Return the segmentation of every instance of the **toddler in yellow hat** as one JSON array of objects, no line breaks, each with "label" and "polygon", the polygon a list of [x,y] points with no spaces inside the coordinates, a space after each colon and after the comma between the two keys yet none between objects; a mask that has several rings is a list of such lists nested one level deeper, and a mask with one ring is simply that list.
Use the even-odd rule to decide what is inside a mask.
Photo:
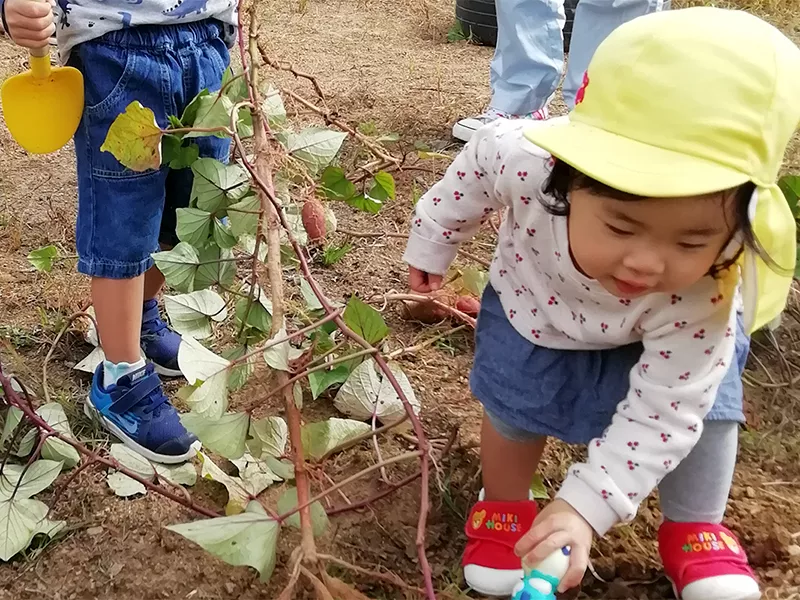
[{"label": "toddler in yellow hat", "polygon": [[[665,570],[682,600],[754,600],[762,596],[742,546],[722,523],[736,461],[738,426],[743,422],[741,373],[749,350],[749,334],[774,319],[785,306],[795,259],[795,223],[776,181],[787,143],[800,122],[800,50],[774,27],[748,13],[712,8],[692,8],[644,16],[620,27],[599,47],[589,67],[574,111],[567,117],[544,122],[499,120],[478,130],[441,179],[418,202],[404,259],[410,266],[410,286],[418,292],[436,292],[458,249],[494,211],[506,210],[478,321],[471,390],[484,407],[481,447],[483,489],[465,524],[464,576],[469,586],[487,595],[509,595],[521,579],[523,564],[533,565],[561,546],[571,546],[570,569],[559,585],[562,591],[581,582],[594,534],[603,535],[615,524],[634,519],[639,504],[658,486],[664,520],[657,539]],[[586,462],[572,465],[556,499],[539,513],[527,490],[549,436],[589,446]]]}]

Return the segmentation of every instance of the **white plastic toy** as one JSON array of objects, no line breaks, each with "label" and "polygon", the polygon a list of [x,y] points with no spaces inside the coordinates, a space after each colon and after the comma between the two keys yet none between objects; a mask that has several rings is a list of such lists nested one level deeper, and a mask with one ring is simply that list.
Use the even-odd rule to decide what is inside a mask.
[{"label": "white plastic toy", "polygon": [[513,600],[555,600],[555,592],[561,579],[566,573],[569,567],[570,547],[566,546],[554,552],[531,570],[525,569],[526,573],[523,579],[514,589]]}]

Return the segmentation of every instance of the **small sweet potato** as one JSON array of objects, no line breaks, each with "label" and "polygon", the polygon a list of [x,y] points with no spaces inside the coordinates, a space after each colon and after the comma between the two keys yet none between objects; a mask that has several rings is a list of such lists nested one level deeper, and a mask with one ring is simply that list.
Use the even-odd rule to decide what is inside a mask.
[{"label": "small sweet potato", "polygon": [[314,196],[310,196],[304,203],[302,210],[302,221],[305,229],[311,242],[318,242],[324,239],[326,232],[325,213],[323,205],[318,198]]},{"label": "small sweet potato", "polygon": [[403,311],[405,318],[428,324],[438,323],[448,318],[449,313],[441,307],[431,302],[405,302]]},{"label": "small sweet potato", "polygon": [[455,307],[456,309],[472,317],[477,317],[480,309],[480,301],[472,296],[461,296],[456,300]]}]

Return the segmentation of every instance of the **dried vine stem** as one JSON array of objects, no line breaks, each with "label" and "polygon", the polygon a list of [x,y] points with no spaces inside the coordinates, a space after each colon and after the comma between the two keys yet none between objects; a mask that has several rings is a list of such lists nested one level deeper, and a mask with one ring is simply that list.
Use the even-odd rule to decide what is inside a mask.
[{"label": "dried vine stem", "polygon": [[257,46],[262,60],[269,66],[277,70],[282,70],[287,71],[297,78],[303,78],[310,82],[321,101],[325,103],[326,99],[321,87],[317,80],[314,76],[296,69],[292,64],[275,60],[270,57],[265,46],[261,40],[257,40]]}]

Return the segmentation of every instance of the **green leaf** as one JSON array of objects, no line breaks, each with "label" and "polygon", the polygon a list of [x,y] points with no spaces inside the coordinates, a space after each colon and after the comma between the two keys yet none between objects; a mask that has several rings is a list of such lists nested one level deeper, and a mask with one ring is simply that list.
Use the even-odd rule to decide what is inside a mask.
[{"label": "green leaf", "polygon": [[485,288],[489,281],[489,273],[484,270],[472,267],[464,268],[461,274],[464,287],[472,294],[478,298],[482,297]]},{"label": "green leaf", "polygon": [[327,421],[309,424],[304,426],[301,431],[301,438],[306,458],[320,459],[329,451],[343,443],[371,430],[370,425],[359,421],[344,419],[332,418]]},{"label": "green leaf", "polygon": [[[329,520],[326,511],[320,502],[316,501],[309,506],[311,519],[312,530],[315,537],[319,537],[324,534],[329,524]],[[277,510],[280,515],[284,514],[294,509],[298,506],[298,496],[296,487],[289,487],[281,496],[277,502]],[[283,521],[288,525],[300,530],[300,517],[298,511]]]},{"label": "green leaf", "polygon": [[[80,455],[77,450],[66,442],[54,437],[49,437],[42,446],[41,458],[62,462],[64,469],[71,469],[80,462]],[[74,437],[70,426],[63,408],[60,404],[53,402],[42,406],[36,410],[37,414],[49,424],[54,430],[63,435],[72,438]]]},{"label": "green leaf", "polygon": [[386,201],[395,199],[395,182],[392,175],[384,171],[380,171],[374,175],[374,182],[368,195],[372,199],[385,203]]},{"label": "green leaf", "polygon": [[447,41],[451,43],[467,40],[468,36],[464,32],[460,21],[456,20],[450,28],[447,33]]},{"label": "green leaf", "polygon": [[287,133],[285,145],[287,150],[292,156],[305,164],[313,177],[320,173],[334,160],[348,134],[329,129],[317,127],[309,127],[297,133]]},{"label": "green leaf", "polygon": [[542,478],[540,474],[536,473],[533,477],[530,487],[530,490],[534,499],[549,499],[549,495]]},{"label": "green leaf", "polygon": [[788,175],[783,177],[779,181],[779,185],[782,190],[792,212],[795,217],[800,217],[800,208],[799,204],[800,198],[800,175]]},{"label": "green leaf", "polygon": [[[249,195],[244,197],[241,201],[229,206],[227,212],[233,235],[237,238],[243,235],[254,235],[256,234],[259,215],[252,212],[252,211],[260,211],[260,202],[257,196],[253,195]],[[251,212],[239,212],[240,211],[251,211]]]},{"label": "green leaf", "polygon": [[277,475],[270,473],[260,472],[247,479],[240,477],[233,477],[225,473],[206,455],[200,452],[199,456],[202,462],[201,477],[217,482],[225,486],[228,492],[229,499],[224,511],[229,515],[240,513],[244,510],[250,500],[256,497],[271,484],[281,479]]},{"label": "green leaf", "polygon": [[176,208],[177,224],[176,231],[178,239],[191,245],[197,247],[203,246],[211,234],[211,224],[212,214],[206,211],[195,208]]},{"label": "green leaf", "polygon": [[159,270],[164,276],[168,285],[177,291],[188,292],[193,291],[195,277],[200,259],[196,250],[193,246],[185,242],[179,242],[172,250],[153,253],[152,256]]},{"label": "green leaf", "polygon": [[300,290],[307,307],[311,311],[322,310],[323,308],[322,304],[318,297],[315,294],[311,286],[305,278],[302,278],[300,282]]},{"label": "green leaf", "polygon": [[[168,120],[170,128],[177,129],[183,129],[184,125],[178,117],[174,115],[169,115]],[[180,134],[176,134],[176,136],[180,137]]]},{"label": "green leaf", "polygon": [[194,126],[195,120],[201,105],[201,102],[203,98],[210,96],[210,93],[208,89],[204,89],[187,105],[180,119],[181,128]]},{"label": "green leaf", "polygon": [[346,243],[341,246],[330,245],[325,248],[323,252],[323,261],[326,266],[331,266],[339,261],[352,249],[352,245],[350,243]]},{"label": "green leaf", "polygon": [[49,245],[30,252],[27,258],[34,268],[39,271],[48,272],[52,270],[53,263],[58,256],[58,251],[57,247],[53,245]]},{"label": "green leaf", "polygon": [[158,170],[161,166],[161,139],[163,134],[155,118],[154,112],[137,101],[133,101],[126,108],[125,112],[117,116],[108,131],[106,138],[99,150],[109,152],[124,166],[134,171]]},{"label": "green leaf", "polygon": [[[293,236],[300,246],[306,246],[308,242],[308,236],[305,230],[302,220],[301,208],[294,204],[285,207],[283,211],[291,232]],[[288,244],[288,237],[283,229],[281,231],[281,244],[286,246],[294,258],[294,252]]]},{"label": "green leaf", "polygon": [[[242,388],[255,370],[255,366],[256,356],[254,355],[249,357],[241,363],[233,367],[230,371],[228,384],[231,391],[236,391]],[[233,362],[250,352],[250,348],[246,346],[240,345],[222,353],[223,357]]]},{"label": "green leaf", "polygon": [[450,160],[451,157],[445,154],[426,150],[418,150],[418,156],[421,160],[432,159],[443,159]]},{"label": "green leaf", "polygon": [[106,478],[107,484],[117,496],[125,498],[137,495],[146,495],[147,489],[143,484],[136,480],[129,477],[123,473],[114,471],[109,473]]},{"label": "green leaf", "polygon": [[262,104],[262,109],[267,116],[270,127],[274,127],[282,124],[286,122],[286,110],[282,99],[278,90],[270,85],[265,95],[265,98]]},{"label": "green leaf", "polygon": [[230,413],[222,415],[219,419],[207,419],[196,413],[180,414],[181,422],[187,430],[195,434],[205,447],[228,459],[237,459],[245,453],[245,443],[250,422],[250,416],[246,413]]},{"label": "green leaf", "polygon": [[236,246],[237,240],[231,232],[230,227],[223,224],[220,220],[215,218],[213,221],[213,236],[214,240],[219,247],[225,249],[231,249]]},{"label": "green leaf", "polygon": [[235,104],[249,99],[249,90],[247,80],[242,74],[236,74],[230,65],[224,72],[221,87],[227,97]]},{"label": "green leaf", "polygon": [[176,465],[169,465],[157,463],[153,463],[159,479],[177,485],[191,486],[195,485],[197,477],[197,472],[195,466],[191,463],[184,463]]},{"label": "green leaf", "polygon": [[190,200],[195,203],[198,208],[214,213],[223,209],[229,204],[241,200],[249,190],[249,180],[247,172],[236,164],[226,165],[221,162],[211,158],[201,158],[194,162],[192,166],[194,177]]},{"label": "green leaf", "polygon": [[[292,347],[287,338],[285,341],[268,348],[264,352],[264,358],[266,362],[271,368],[282,371],[289,371],[289,363],[303,354],[303,350]],[[287,333],[284,326],[268,341],[270,342],[287,337]]]},{"label": "green leaf", "polygon": [[63,521],[51,521],[46,517],[50,509],[44,503],[33,499],[19,499],[15,498],[0,502],[0,560],[7,561],[19,552],[28,547],[35,535],[42,533],[52,537],[65,526]]},{"label": "green leaf", "polygon": [[302,410],[304,397],[302,386],[299,381],[294,383],[292,390],[294,403],[298,410]]},{"label": "green leaf", "polygon": [[193,411],[209,419],[218,419],[224,414],[227,408],[228,380],[229,373],[227,369],[230,363],[226,360],[207,349],[194,339],[190,337],[184,337],[181,342],[178,352],[178,364],[187,381],[192,388],[184,399]]},{"label": "green leaf", "polygon": [[395,143],[401,140],[401,136],[397,133],[388,133],[390,134],[385,134],[377,138],[376,141],[379,143]]},{"label": "green leaf", "polygon": [[[230,116],[233,109],[233,102],[227,96],[218,94],[198,96],[196,99],[197,103],[196,116],[191,127],[209,129],[219,127],[230,127]],[[192,131],[183,136],[187,138],[203,137],[212,135],[221,138],[225,138],[229,136],[224,132],[217,132],[213,133]]]},{"label": "green leaf", "polygon": [[222,297],[214,291],[206,289],[178,296],[165,296],[164,303],[171,325],[178,333],[198,339],[208,338],[212,333],[211,320],[222,322],[227,316],[226,304]]},{"label": "green leaf", "polygon": [[[4,447],[13,437],[14,433],[22,420],[23,414],[21,410],[14,406],[9,406],[5,416],[4,424],[2,434],[0,437],[0,448]],[[2,388],[0,388],[0,392],[2,392]]]},{"label": "green leaf", "polygon": [[199,158],[199,147],[195,142],[184,146],[181,137],[174,135],[164,135],[162,139],[162,163],[174,170],[186,168]]},{"label": "green leaf", "polygon": [[[367,359],[355,368],[334,399],[334,404],[338,410],[350,417],[361,420],[371,419],[374,413],[382,423],[392,423],[403,417],[406,413],[405,408],[389,379],[376,371],[374,360]],[[389,368],[415,413],[419,412],[420,404],[406,375],[397,363],[390,363]]]},{"label": "green leaf", "polygon": [[377,200],[363,194],[358,194],[345,200],[347,204],[359,210],[372,214],[378,214],[383,206],[383,203]]},{"label": "green leaf", "polygon": [[[272,324],[272,317],[265,307],[258,301],[254,300],[247,316],[247,325],[265,333],[270,333]],[[235,313],[237,324],[239,324],[244,320],[247,310],[248,298],[242,298],[237,301],[235,308]]]},{"label": "green leaf", "polygon": [[46,460],[37,460],[25,471],[25,466],[9,463],[5,464],[0,480],[0,500],[7,500],[13,497],[19,499],[27,499],[48,488],[55,480],[61,472],[63,466],[61,462]]},{"label": "green leaf", "polygon": [[280,417],[267,417],[257,421],[251,421],[250,425],[249,438],[247,444],[250,454],[258,458],[266,458],[267,456],[280,457],[284,455],[286,446],[288,439],[288,428],[284,419]]},{"label": "green leaf", "polygon": [[309,374],[309,382],[312,393],[312,397],[316,400],[324,391],[334,385],[344,383],[350,375],[350,369],[344,365],[340,365],[331,370],[314,372]]},{"label": "green leaf", "polygon": [[265,582],[270,579],[276,563],[276,549],[280,526],[275,520],[254,508],[248,507],[248,512],[237,515],[203,520],[191,523],[167,526],[168,529],[192,541],[207,551],[233,566],[249,566],[255,568],[260,574],[261,580]]},{"label": "green leaf", "polygon": [[232,250],[219,248],[218,245],[210,244],[199,250],[199,265],[197,268],[194,283],[194,289],[199,290],[204,289],[217,284],[227,287],[231,286],[235,278],[236,272],[234,257]]},{"label": "green leaf", "polygon": [[388,335],[389,330],[379,312],[362,301],[356,296],[352,296],[348,303],[343,315],[343,319],[347,325],[367,341],[371,344],[375,344]]},{"label": "green leaf", "polygon": [[293,463],[286,459],[281,460],[272,456],[266,455],[263,459],[265,463],[270,469],[274,473],[279,477],[287,481],[295,478],[295,471]]},{"label": "green leaf", "polygon": [[348,180],[343,169],[339,167],[327,166],[323,172],[320,179],[321,191],[328,198],[334,200],[346,200],[352,197],[356,194],[356,187],[352,182]]},{"label": "green leaf", "polygon": [[124,467],[146,480],[151,481],[155,478],[156,473],[155,468],[149,460],[140,454],[120,443],[111,444],[110,455],[115,459]]}]

